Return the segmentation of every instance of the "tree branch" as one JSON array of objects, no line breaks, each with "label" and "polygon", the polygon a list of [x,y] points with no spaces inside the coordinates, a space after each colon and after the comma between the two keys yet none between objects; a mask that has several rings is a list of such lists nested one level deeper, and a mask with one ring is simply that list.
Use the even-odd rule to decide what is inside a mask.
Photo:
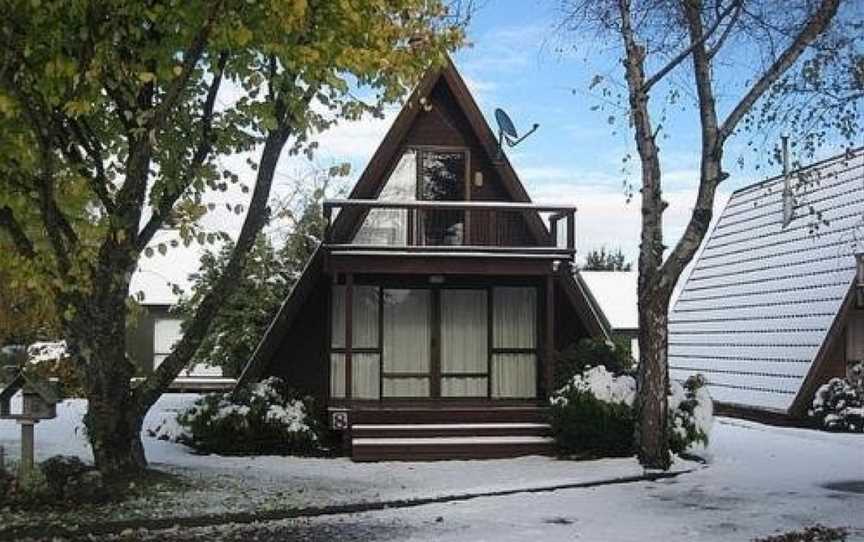
[{"label": "tree branch", "polygon": [[29,239],[21,226],[16,219],[12,210],[7,205],[0,208],[0,226],[8,232],[19,253],[27,259],[34,259],[36,255],[33,243]]},{"label": "tree branch", "polygon": [[737,3],[736,9],[726,27],[720,37],[709,50],[707,59],[712,60],[715,55],[721,50],[732,30],[736,24],[743,10],[743,0],[739,0]]},{"label": "tree branch", "polygon": [[719,140],[721,144],[730,136],[743,117],[747,115],[753,106],[762,96],[798,59],[807,47],[814,42],[830,24],[838,10],[840,0],[823,0],[813,15],[787,48],[780,55],[771,66],[751,88],[726,118],[719,131]]},{"label": "tree branch", "polygon": [[202,57],[208,40],[218,16],[224,3],[222,0],[216,0],[211,3],[211,10],[204,24],[199,30],[183,55],[183,61],[180,75],[173,79],[167,89],[163,98],[154,112],[149,129],[159,130],[170,112],[175,106],[191,77],[195,67]]},{"label": "tree branch", "polygon": [[740,7],[741,0],[734,0],[727,8],[722,11],[707,32],[704,32],[697,42],[691,42],[690,46],[682,51],[677,55],[668,63],[644,83],[644,88],[646,92],[664,77],[691,54],[696,47],[702,46],[719,27],[724,19],[733,11]]},{"label": "tree branch", "polygon": [[157,231],[161,228],[176,202],[194,181],[196,175],[212,150],[213,140],[212,130],[216,100],[223,78],[229,55],[228,51],[223,51],[219,56],[215,73],[209,86],[202,110],[201,129],[200,138],[184,177],[170,192],[162,194],[156,207],[147,223],[138,234],[136,242],[136,248],[139,252],[145,248]]},{"label": "tree branch", "polygon": [[696,203],[684,233],[664,263],[661,269],[661,280],[670,292],[680,274],[693,257],[706,233],[713,215],[713,205],[717,186],[723,177],[721,172],[722,144],[718,139],[718,123],[713,89],[710,58],[705,44],[701,0],[684,0],[683,9],[693,51],[692,59],[694,79],[698,95],[701,137],[700,179]]}]

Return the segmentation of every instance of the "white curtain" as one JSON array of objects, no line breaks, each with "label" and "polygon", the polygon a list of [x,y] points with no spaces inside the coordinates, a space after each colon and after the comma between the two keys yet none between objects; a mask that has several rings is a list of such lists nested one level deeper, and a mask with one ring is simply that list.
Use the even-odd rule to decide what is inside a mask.
[{"label": "white curtain", "polygon": [[[378,313],[379,307],[377,286],[353,285],[353,294],[352,343],[353,348],[376,348],[378,344]],[[345,348],[345,286],[334,285],[332,292],[332,315],[331,344],[333,348]]]},{"label": "white curtain", "polygon": [[[383,317],[383,356],[384,384],[383,395],[402,397],[429,395],[429,379],[431,352],[431,334],[430,291],[422,289],[385,289],[383,295],[384,312]],[[418,378],[387,378],[386,373],[399,373],[418,374]]]},{"label": "white curtain", "polygon": [[537,383],[536,378],[536,354],[509,354],[500,353],[493,354],[492,363],[493,372],[492,377],[492,397],[497,398],[532,398],[536,396]]},{"label": "white curtain", "polygon": [[502,287],[493,289],[493,347],[498,348],[536,348],[536,340],[537,292],[535,288],[521,287]]},{"label": "white curtain", "polygon": [[345,398],[345,353],[335,353],[335,352],[331,354],[330,361],[331,365],[330,372],[330,395],[334,398]]},{"label": "white curtain", "polygon": [[383,382],[383,397],[429,397],[430,393],[429,378],[390,378],[384,377]]},{"label": "white curtain", "polygon": [[175,343],[179,341],[182,337],[182,332],[181,327],[182,323],[182,319],[157,319],[154,324],[153,348],[154,360],[154,369],[158,367],[167,357],[170,353]]},{"label": "white curtain", "polygon": [[385,373],[429,373],[431,352],[430,291],[423,289],[384,289],[383,361]]},{"label": "white curtain", "polygon": [[487,397],[487,378],[475,377],[465,378],[467,377],[449,377],[443,376],[441,383],[441,393],[442,397]]},{"label": "white curtain", "polygon": [[486,373],[488,369],[488,327],[486,290],[457,290],[441,290],[441,370],[443,374],[452,373]]},{"label": "white curtain", "polygon": [[[368,213],[356,235],[353,242],[357,244],[386,245],[407,245],[407,209],[372,209]],[[417,186],[417,160],[416,151],[409,149],[402,156],[376,199],[391,201],[415,201]]]},{"label": "white curtain", "polygon": [[[375,353],[352,353],[352,397],[358,399],[379,399],[379,366],[379,355]],[[331,397],[338,398],[345,398],[345,353],[331,353],[331,376],[330,381]]]},{"label": "white curtain", "polygon": [[[535,349],[537,328],[537,292],[535,288],[517,287],[493,288],[493,347],[501,349]],[[494,353],[492,357],[492,396],[498,398],[528,398],[536,396],[537,357],[535,352],[528,353]]]}]

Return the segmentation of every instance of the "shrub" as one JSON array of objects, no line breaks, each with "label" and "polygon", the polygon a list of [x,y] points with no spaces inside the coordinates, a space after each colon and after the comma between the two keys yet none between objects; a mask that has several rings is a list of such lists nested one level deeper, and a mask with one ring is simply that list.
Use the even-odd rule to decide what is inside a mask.
[{"label": "shrub", "polygon": [[777,535],[754,539],[754,542],[845,542],[850,532],[845,528],[828,527],[820,524],[816,524],[800,530],[791,531]]},{"label": "shrub", "polygon": [[709,433],[713,420],[713,404],[705,385],[705,378],[698,374],[688,378],[683,385],[674,380],[670,382],[669,411],[670,433],[670,449],[675,453],[681,454],[697,443],[707,446]]},{"label": "shrub", "polygon": [[555,367],[555,388],[560,389],[567,385],[574,376],[582,374],[591,367],[601,366],[617,376],[631,370],[632,366],[632,360],[627,341],[609,342],[591,338],[584,338],[560,351],[557,355]]},{"label": "shrub", "polygon": [[[815,394],[809,415],[823,428],[830,431],[864,432],[864,392],[847,379],[834,378],[819,388]],[[857,373],[849,371],[853,376]]]},{"label": "shrub", "polygon": [[[629,375],[615,376],[603,367],[595,367],[575,376],[551,397],[550,424],[559,451],[562,455],[586,457],[631,455],[635,448],[635,417],[633,408],[636,392],[636,381]],[[670,447],[674,453],[681,453],[698,443],[707,445],[712,421],[712,402],[701,376],[689,378],[683,386],[676,381],[670,382],[669,407],[669,431]]]},{"label": "shrub", "polygon": [[177,414],[177,421],[182,430],[169,437],[202,452],[226,454],[266,454],[313,455],[321,452],[321,426],[311,414],[314,410],[310,399],[299,399],[280,379],[273,377],[240,390],[235,394],[211,394],[200,397],[190,408]]}]

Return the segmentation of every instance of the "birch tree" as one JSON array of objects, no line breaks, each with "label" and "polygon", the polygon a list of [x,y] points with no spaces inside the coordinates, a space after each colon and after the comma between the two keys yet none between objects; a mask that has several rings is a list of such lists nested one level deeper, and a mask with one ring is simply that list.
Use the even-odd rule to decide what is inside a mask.
[{"label": "birch tree", "polygon": [[[462,42],[464,19],[439,0],[358,0],[347,2],[316,0],[194,0],[178,2],[123,0],[1,0],[3,19],[0,23],[0,240],[5,267],[26,281],[37,281],[50,289],[63,337],[67,340],[88,401],[85,423],[97,466],[106,476],[136,474],[147,465],[140,436],[144,415],[188,363],[206,334],[221,302],[238,282],[248,253],[268,217],[268,197],[282,151],[294,153],[315,148],[311,136],[338,121],[380,112],[382,106],[401,97],[423,69]],[[234,185],[248,194],[248,204],[233,209],[246,214],[228,261],[187,322],[184,335],[164,362],[139,385],[129,385],[137,369],[126,355],[125,335],[129,305],[129,280],[158,230],[169,220],[178,225],[185,243],[208,241],[197,221],[208,209],[209,195]],[[220,160],[241,152],[250,153],[255,178],[243,179]],[[161,253],[171,247],[156,245]]]},{"label": "birch tree", "polygon": [[[711,223],[717,189],[730,176],[724,152],[730,140],[742,130],[742,123],[763,129],[780,116],[778,109],[766,105],[766,95],[794,96],[794,89],[779,87],[805,62],[830,46],[855,56],[856,36],[847,33],[858,24],[840,25],[854,15],[847,9],[840,17],[841,8],[851,8],[855,3],[838,0],[805,0],[785,2],[749,0],[610,0],[595,2],[563,2],[566,29],[584,31],[591,27],[620,46],[628,121],[639,157],[639,201],[641,208],[641,233],[638,263],[639,350],[637,434],[639,460],[645,468],[668,469],[671,461],[668,445],[667,391],[669,378],[667,358],[668,312],[672,291],[686,266],[691,262]],[[698,123],[700,139],[692,151],[699,159],[697,196],[683,235],[670,248],[663,238],[663,214],[668,204],[663,198],[663,175],[660,156],[663,126],[659,118],[670,94],[680,100],[681,93],[692,97],[693,123]],[[855,71],[855,61],[836,69]]]}]

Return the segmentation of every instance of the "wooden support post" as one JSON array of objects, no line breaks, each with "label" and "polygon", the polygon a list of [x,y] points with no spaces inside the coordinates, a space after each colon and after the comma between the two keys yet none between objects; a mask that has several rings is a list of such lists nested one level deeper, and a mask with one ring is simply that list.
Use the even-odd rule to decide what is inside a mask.
[{"label": "wooden support post", "polygon": [[555,318],[554,275],[550,273],[546,276],[545,287],[545,300],[544,307],[545,311],[544,326],[544,382],[545,392],[548,397],[553,391],[555,352]]},{"label": "wooden support post", "polygon": [[575,249],[575,216],[573,212],[568,213],[566,218],[567,224],[567,249]]},{"label": "wooden support post", "polygon": [[19,468],[20,477],[24,479],[29,476],[33,469],[34,465],[34,430],[35,422],[31,420],[20,420],[21,430],[21,452]]},{"label": "wooden support post", "polygon": [[550,218],[550,224],[551,246],[558,248],[558,219],[554,216]]},{"label": "wooden support post", "polygon": [[352,273],[346,274],[345,299],[345,398],[350,400],[352,398],[353,382],[353,364],[352,359],[353,337],[353,292],[354,278]]}]

